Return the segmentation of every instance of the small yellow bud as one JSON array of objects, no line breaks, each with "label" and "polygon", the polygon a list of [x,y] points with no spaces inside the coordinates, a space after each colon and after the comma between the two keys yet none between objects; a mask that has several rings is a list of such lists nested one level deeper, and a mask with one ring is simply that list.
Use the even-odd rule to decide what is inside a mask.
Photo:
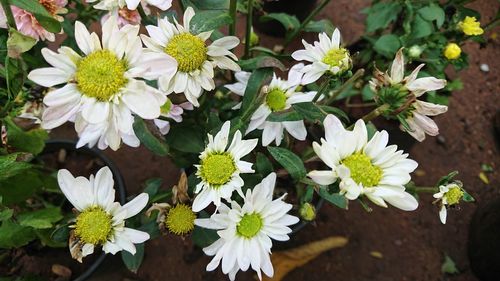
[{"label": "small yellow bud", "polygon": [[258,45],[260,40],[259,36],[252,30],[251,34],[250,35],[250,46],[253,46],[251,47]]},{"label": "small yellow bud", "polygon": [[484,30],[480,27],[480,23],[475,17],[471,17],[467,16],[464,20],[458,23],[458,27],[461,29],[464,34],[471,36],[476,35],[480,35],[484,33]]},{"label": "small yellow bud", "polygon": [[311,204],[306,202],[300,206],[299,213],[300,217],[306,221],[312,221],[314,220],[316,216],[316,212],[315,207]]},{"label": "small yellow bud", "polygon": [[452,60],[459,58],[461,54],[461,48],[455,43],[448,43],[445,48],[443,54],[444,52],[444,55],[447,59]]}]

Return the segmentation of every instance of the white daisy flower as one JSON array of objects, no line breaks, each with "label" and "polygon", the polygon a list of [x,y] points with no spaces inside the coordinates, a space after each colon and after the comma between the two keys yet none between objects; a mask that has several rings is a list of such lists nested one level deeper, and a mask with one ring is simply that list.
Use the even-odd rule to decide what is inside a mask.
[{"label": "white daisy flower", "polygon": [[[171,100],[167,98],[166,102],[161,108],[161,117],[169,118],[178,123],[182,122],[183,118],[181,117],[185,110],[193,110],[193,106],[190,102],[185,102],[178,105],[177,104],[173,104]],[[155,119],[154,122],[160,131],[161,135],[166,135],[170,129],[170,122],[162,119]]]},{"label": "white daisy flower", "polygon": [[[166,97],[156,89],[148,85],[143,81],[135,78],[154,78],[149,69],[155,65],[143,57],[141,40],[138,36],[139,26],[128,25],[119,29],[115,17],[111,17],[103,26],[101,43],[96,33],[90,33],[81,22],[75,22],[75,36],[77,44],[83,53],[83,57],[68,47],[61,47],[57,53],[47,48],[42,49],[42,54],[51,67],[35,69],[29,73],[28,78],[36,83],[45,87],[51,87],[65,83],[63,87],[51,90],[44,98],[44,102],[47,107],[44,112],[42,119],[42,128],[51,129],[59,126],[68,121],[75,121],[79,115],[84,121],[80,127],[85,127],[87,123],[95,126],[103,122],[108,124],[105,137],[112,149],[117,150],[120,144],[119,135],[134,135],[132,127],[132,112],[145,119],[156,119],[160,114],[160,106],[165,103]],[[164,60],[172,63],[169,69],[175,71],[175,60],[165,57]]]},{"label": "white daisy flower", "polygon": [[464,193],[462,189],[458,184],[454,183],[449,183],[451,184],[443,185],[439,186],[439,192],[432,196],[440,201],[441,207],[440,206],[439,216],[442,223],[446,225],[447,213],[447,208],[454,205],[458,204],[463,197]]},{"label": "white daisy flower", "polygon": [[354,200],[363,194],[376,204],[387,208],[387,203],[406,211],[415,210],[418,206],[418,202],[413,196],[406,192],[404,185],[411,181],[410,173],[414,171],[418,165],[415,161],[407,158],[409,154],[403,154],[403,150],[397,151],[397,145],[387,146],[388,140],[388,135],[387,131],[376,132],[372,139],[368,142],[366,126],[363,120],[358,120],[352,132],[345,130],[339,119],[333,115],[328,115],[324,120],[325,134],[325,139],[321,139],[321,144],[314,142],[312,147],[319,158],[332,170],[324,171],[311,171],[308,175],[312,180],[321,185],[330,185],[340,179],[339,185],[341,192],[348,200]]},{"label": "white daisy flower", "polygon": [[247,190],[243,206],[234,201],[230,202],[231,208],[224,204],[220,205],[218,211],[208,219],[196,219],[195,224],[201,227],[218,230],[219,239],[211,245],[203,249],[206,254],[214,257],[205,270],[211,271],[218,267],[222,260],[222,273],[229,274],[230,280],[235,280],[235,276],[239,270],[245,271],[251,267],[258,275],[259,279],[262,279],[261,270],[266,276],[273,277],[274,271],[270,258],[272,243],[271,239],[279,241],[288,241],[291,230],[288,226],[296,224],[300,220],[296,217],[286,214],[292,208],[292,204],[288,204],[283,201],[286,194],[277,199],[273,200],[273,195],[276,179],[276,173],[271,173],[259,184],[252,190]]},{"label": "white daisy flower", "polygon": [[448,106],[435,104],[418,100],[416,99],[429,91],[433,91],[441,89],[446,86],[446,80],[433,77],[429,77],[417,78],[419,71],[426,64],[421,64],[409,75],[405,77],[404,60],[402,48],[397,53],[391,67],[390,74],[384,73],[377,69],[375,69],[374,77],[370,82],[371,89],[377,93],[376,99],[382,103],[386,102],[389,104],[399,100],[399,104],[397,104],[397,108],[392,108],[396,113],[402,115],[408,125],[410,130],[403,129],[419,141],[423,141],[426,134],[433,136],[439,135],[439,129],[437,125],[429,116],[435,116],[444,113],[448,110]]},{"label": "white daisy flower", "polygon": [[[232,36],[227,36],[214,41],[213,43],[207,46],[206,41],[210,36],[212,31],[193,34],[190,30],[190,22],[195,13],[191,6],[184,11],[183,26],[175,21],[175,24],[170,23],[167,18],[162,19],[158,19],[158,26],[146,26],[149,36],[141,35],[144,43],[149,50],[148,54],[154,61],[154,58],[173,57],[177,62],[177,71],[173,73],[169,71],[163,72],[158,81],[159,88],[168,94],[172,92],[179,93],[184,93],[188,101],[197,107],[199,106],[198,99],[204,90],[209,91],[215,89],[214,76],[214,68],[217,67],[239,72],[240,68],[236,62],[238,58],[228,50],[235,48],[239,43],[239,38]],[[161,60],[157,66],[159,71],[169,67],[169,64],[163,66]]]},{"label": "white daisy flower", "polygon": [[[272,81],[266,88],[267,94],[265,101],[253,114],[246,132],[247,134],[256,129],[263,130],[262,141],[262,146],[267,146],[273,141],[279,146],[283,138],[284,129],[297,140],[305,140],[307,133],[303,120],[295,121],[274,122],[266,121],[267,117],[273,112],[277,112],[290,109],[292,104],[312,101],[317,92],[314,91],[305,93],[296,91],[300,84],[303,74],[300,70],[305,66],[302,64],[297,64],[290,69],[288,79],[286,81],[279,78],[274,74]],[[236,94],[243,96],[250,74],[246,72],[239,72],[235,75],[238,82],[224,86]]]},{"label": "white daisy flower", "polygon": [[86,0],[86,3],[93,3],[98,2],[93,6],[95,9],[113,11],[117,9],[125,7],[130,10],[136,10],[141,1],[143,6],[148,5],[154,6],[164,11],[168,9],[172,6],[172,0],[147,0],[143,1],[139,0]]},{"label": "white daisy flower", "polygon": [[293,58],[298,61],[307,61],[313,63],[306,66],[302,69],[304,76],[302,79],[302,84],[306,85],[316,81],[326,73],[333,75],[339,75],[349,70],[352,66],[352,62],[348,50],[340,46],[341,37],[339,29],[335,29],[331,38],[325,33],[319,34],[319,42],[315,41],[313,46],[304,40],[301,41],[306,49],[295,51],[292,55]]},{"label": "white daisy flower", "polygon": [[64,169],[58,171],[58,182],[61,190],[68,200],[74,207],[78,213],[75,222],[71,227],[72,231],[70,243],[70,249],[72,257],[82,262],[82,258],[93,253],[96,246],[102,246],[103,252],[114,254],[122,250],[135,254],[136,252],[135,244],[143,243],[150,238],[148,233],[125,227],[125,220],[136,215],[147,205],[149,197],[146,193],[142,193],[126,204],[122,206],[118,202],[114,202],[115,194],[113,175],[108,167],[103,167],[97,173],[95,177],[92,174],[89,179],[82,177],[74,177],[69,171]]},{"label": "white daisy flower", "polygon": [[243,140],[240,130],[236,132],[229,147],[227,147],[229,139],[230,126],[230,122],[226,121],[223,125],[220,131],[216,134],[215,139],[212,135],[208,134],[208,144],[205,149],[200,155],[200,164],[195,166],[197,169],[196,175],[202,180],[196,187],[195,192],[197,195],[194,200],[192,207],[194,212],[199,212],[213,202],[218,207],[221,203],[221,198],[228,199],[230,198],[234,190],[243,195],[241,188],[244,183],[239,173],[254,173],[252,167],[252,163],[241,160],[241,158],[251,152],[257,145],[259,139]]}]

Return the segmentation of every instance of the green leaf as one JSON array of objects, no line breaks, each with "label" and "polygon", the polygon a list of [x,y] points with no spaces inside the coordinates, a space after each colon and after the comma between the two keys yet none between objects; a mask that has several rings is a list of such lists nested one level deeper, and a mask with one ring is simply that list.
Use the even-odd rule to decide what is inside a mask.
[{"label": "green leaf", "polygon": [[8,55],[13,58],[19,58],[21,54],[30,50],[37,42],[37,40],[29,36],[27,36],[23,34],[12,28],[10,28],[9,31],[9,37],[7,41]]},{"label": "green leaf", "polygon": [[154,220],[152,220],[148,222],[139,227],[138,230],[146,232],[150,235],[150,239],[153,239],[160,236],[161,235],[160,231],[158,227],[158,223]]},{"label": "green leaf", "polygon": [[377,129],[375,125],[371,122],[371,121],[367,123],[366,126],[368,138],[369,141],[374,135],[377,131]]},{"label": "green leaf", "polygon": [[242,106],[240,111],[242,117],[246,113],[253,108],[256,109],[258,105],[257,100],[261,91],[262,86],[266,84],[270,78],[273,72],[271,68],[259,68],[252,73],[250,77],[243,97]]},{"label": "green leaf", "polygon": [[0,185],[0,194],[3,198],[3,204],[8,205],[21,202],[32,196],[36,191],[42,187],[43,183],[40,179],[39,175],[33,171],[25,171],[25,172],[9,178],[3,181]]},{"label": "green leaf", "polygon": [[445,253],[445,259],[441,267],[441,272],[444,273],[451,274],[455,274],[459,273],[454,261],[447,255]]},{"label": "green leaf", "polygon": [[8,144],[13,146],[18,150],[22,151],[29,152],[36,155],[42,151],[45,145],[45,142],[48,138],[48,134],[46,130],[40,129],[36,129],[28,131],[24,131],[15,124],[10,118],[4,119],[7,130]]},{"label": "green leaf", "polygon": [[331,21],[327,19],[321,19],[323,20],[315,21],[311,21],[305,26],[303,30],[306,32],[311,32],[320,33],[324,32],[328,34],[328,35],[332,35],[334,31],[335,28]]},{"label": "green leaf", "polygon": [[1,211],[0,212],[0,222],[4,221],[11,218],[13,215],[14,211],[11,209],[7,209],[9,208],[5,209]]},{"label": "green leaf", "polygon": [[300,21],[296,18],[298,17],[294,16],[284,13],[270,13],[260,17],[260,21],[263,22],[267,22],[273,20],[280,22],[287,31],[291,31],[296,29],[300,27]]},{"label": "green leaf", "polygon": [[144,244],[145,243],[135,244],[136,250],[135,256],[130,253],[126,251],[121,251],[121,256],[123,261],[126,266],[131,272],[136,273],[140,267],[143,261],[144,257]]},{"label": "green leaf", "polygon": [[191,238],[194,244],[201,248],[206,247],[210,245],[216,241],[219,237],[216,230],[203,228],[196,226],[195,225]]},{"label": "green leaf", "polygon": [[178,126],[172,127],[169,133],[166,137],[167,143],[173,148],[180,151],[190,153],[198,153],[202,151],[205,147],[204,140],[205,134],[204,136],[203,131],[201,128],[189,125],[182,124]]},{"label": "green leaf", "polygon": [[195,14],[190,23],[190,32],[195,33],[193,34],[198,34],[202,32],[216,30],[221,27],[232,23],[232,19],[226,11],[207,10],[205,11],[200,11]]},{"label": "green leaf", "polygon": [[260,175],[266,176],[274,171],[273,165],[272,164],[268,157],[266,156],[262,153],[258,152],[256,158],[256,169],[257,173],[262,174]]},{"label": "green leaf", "polygon": [[446,185],[447,184],[452,181],[454,177],[458,175],[460,173],[457,171],[453,171],[448,174],[448,175],[441,177],[436,186]]},{"label": "green leaf", "polygon": [[342,119],[348,120],[347,115],[341,110],[337,108],[329,106],[319,106],[311,102],[304,102],[298,103],[292,105],[293,109],[299,113],[305,118],[311,121],[315,122],[320,121],[318,122],[323,122],[324,118],[329,114],[333,114]]},{"label": "green leaf", "polygon": [[43,246],[45,246],[53,248],[60,248],[67,247],[68,245],[68,240],[64,241],[56,241],[52,239],[51,234],[52,229],[35,229],[34,231],[36,235],[40,241]]},{"label": "green leaf", "polygon": [[399,39],[396,35],[391,34],[387,34],[382,36],[375,42],[375,43],[373,47],[375,51],[384,56],[390,59],[392,59],[396,53],[399,48],[401,47],[401,43]]},{"label": "green leaf", "polygon": [[134,121],[133,128],[136,135],[139,140],[143,144],[151,151],[156,154],[160,156],[165,156],[169,153],[169,148],[167,144],[162,140],[154,136],[149,130],[144,120],[137,116],[136,116]]},{"label": "green leaf", "polygon": [[27,244],[36,238],[36,236],[32,228],[19,225],[10,220],[6,220],[8,221],[4,221],[0,227],[0,248],[7,249],[14,248],[18,248],[23,246]]},{"label": "green leaf", "polygon": [[68,225],[66,224],[56,228],[51,234],[50,236],[53,241],[59,242],[63,242],[67,243],[68,240],[70,235],[70,229]]},{"label": "green leaf", "polygon": [[374,5],[368,9],[368,15],[366,19],[366,32],[369,33],[381,29],[386,28],[392,21],[396,20],[402,8],[401,3],[396,1],[392,2],[380,2]]},{"label": "green leaf", "polygon": [[335,205],[340,208],[345,209],[347,208],[347,200],[344,196],[337,193],[330,193],[327,188],[328,187],[320,186],[318,194],[323,198],[329,202]]},{"label": "green leaf", "polygon": [[412,29],[411,37],[416,39],[426,37],[432,34],[433,30],[433,26],[431,22],[424,20],[420,15],[416,15],[413,22],[412,21],[412,25],[411,29]]},{"label": "green leaf", "polygon": [[293,179],[298,180],[296,181],[303,179],[306,175],[306,170],[302,161],[299,156],[298,156],[289,150],[284,148],[276,147],[266,147],[276,161],[282,165],[286,169]]},{"label": "green leaf", "polygon": [[3,156],[0,156],[0,181],[4,180],[8,178],[16,175],[30,168],[31,168],[31,164],[26,162],[25,163],[25,159],[29,159],[29,154],[23,153],[15,153]]},{"label": "green leaf", "polygon": [[28,11],[32,13],[40,24],[45,29],[50,32],[55,33],[59,33],[61,30],[61,26],[60,22],[55,19],[38,1],[34,0],[11,0],[10,3],[15,6]]},{"label": "green leaf", "polygon": [[445,13],[443,9],[435,3],[431,3],[430,5],[422,8],[418,10],[418,14],[424,19],[428,21],[436,21],[436,24],[437,28],[441,28],[445,20]]},{"label": "green leaf", "polygon": [[158,178],[151,178],[153,179],[148,179],[145,183],[145,187],[143,192],[147,193],[149,196],[150,201],[158,192],[158,191],[162,184],[163,180],[164,179]]},{"label": "green leaf", "polygon": [[240,66],[242,70],[247,71],[252,71],[256,69],[263,68],[267,68],[271,67],[273,68],[277,68],[285,72],[286,68],[281,61],[271,56],[267,55],[262,55],[250,59],[244,60],[240,60],[237,62]]},{"label": "green leaf", "polygon": [[296,121],[299,121],[304,119],[304,117],[300,114],[294,110],[291,111],[272,112],[266,119],[266,121],[273,122]]},{"label": "green leaf", "polygon": [[26,212],[18,215],[17,218],[18,223],[23,226],[27,226],[32,227],[36,229],[45,229],[50,228],[54,225],[52,224],[57,222],[63,218],[62,214],[60,209],[56,207],[52,207],[30,212]]},{"label": "green leaf", "polygon": [[194,7],[195,11],[200,10],[227,10],[229,6],[229,0],[182,0],[184,7],[190,7],[188,6]]},{"label": "green leaf", "polygon": [[474,202],[475,200],[472,195],[471,195],[462,188],[463,193],[462,200],[465,202]]}]

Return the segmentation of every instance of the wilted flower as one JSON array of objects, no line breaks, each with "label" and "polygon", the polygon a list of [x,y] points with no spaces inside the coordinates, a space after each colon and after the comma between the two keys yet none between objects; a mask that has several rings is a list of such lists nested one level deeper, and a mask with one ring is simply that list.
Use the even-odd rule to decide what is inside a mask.
[{"label": "wilted flower", "polygon": [[141,23],[141,17],[138,11],[139,10],[129,10],[128,8],[124,7],[125,8],[116,9],[111,11],[105,15],[101,18],[101,24],[103,24],[112,16],[113,16],[117,17],[117,21],[118,25],[120,28],[128,24],[133,25],[137,25]]},{"label": "wilted flower", "polygon": [[480,27],[480,22],[474,17],[466,16],[464,20],[459,22],[458,25],[459,29],[465,34],[471,36],[484,34],[484,30]]}]

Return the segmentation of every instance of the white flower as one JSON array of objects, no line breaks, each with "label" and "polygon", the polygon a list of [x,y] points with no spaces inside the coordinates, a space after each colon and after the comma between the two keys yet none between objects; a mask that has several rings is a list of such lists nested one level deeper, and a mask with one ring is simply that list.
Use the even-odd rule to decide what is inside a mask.
[{"label": "white flower", "polygon": [[443,224],[446,224],[447,214],[447,207],[455,205],[459,203],[462,198],[464,194],[463,190],[458,184],[454,183],[449,183],[451,184],[443,185],[439,186],[439,192],[434,194],[433,197],[439,200],[441,204],[439,215],[440,219]]},{"label": "white flower", "polygon": [[348,50],[340,46],[340,31],[335,29],[330,40],[329,36],[325,33],[319,34],[319,41],[314,41],[314,46],[308,43],[304,39],[302,42],[305,48],[304,50],[295,51],[292,55],[293,58],[298,61],[307,61],[313,63],[306,66],[301,70],[305,74],[302,80],[302,84],[306,85],[315,82],[324,74],[328,72],[333,75],[341,74],[351,68],[352,64]]},{"label": "white flower", "polygon": [[89,179],[82,177],[73,177],[69,171],[64,169],[58,171],[58,182],[62,192],[78,212],[76,219],[75,224],[71,226],[74,239],[69,245],[73,258],[77,259],[82,263],[82,258],[94,252],[95,246],[102,246],[103,252],[114,254],[122,250],[135,254],[136,252],[135,244],[143,243],[150,238],[148,233],[125,227],[125,219],[135,216],[147,205],[149,197],[146,193],[142,193],[126,204],[122,206],[118,202],[114,202],[115,194],[113,175],[108,167],[103,167],[97,173],[95,177],[92,174]]},{"label": "white flower", "polygon": [[[181,117],[185,110],[193,110],[193,106],[190,102],[185,102],[178,105],[172,103],[168,97],[166,102],[161,108],[161,116],[167,118],[171,119],[178,123],[182,122],[183,118]],[[166,135],[170,129],[170,122],[165,120],[159,119],[155,119],[154,122],[160,131],[161,135]]]},{"label": "white flower", "polygon": [[[86,3],[93,3],[98,2],[94,7],[95,9],[112,11],[117,9],[125,7],[130,10],[135,10],[141,2],[141,0],[86,0]],[[151,5],[156,7],[164,11],[168,9],[172,6],[172,0],[147,0],[142,2],[143,6],[147,5]]]},{"label": "white flower", "polygon": [[195,14],[193,8],[189,7],[185,11],[182,25],[175,21],[175,24],[170,23],[167,18],[162,19],[158,19],[158,26],[146,26],[149,36],[141,35],[144,43],[149,50],[148,55],[152,61],[166,57],[173,57],[177,62],[177,70],[173,72],[163,70],[169,68],[169,61],[163,60],[158,62],[156,67],[157,72],[160,76],[158,82],[160,89],[168,94],[172,92],[179,93],[184,93],[188,101],[197,107],[199,106],[198,99],[204,90],[210,91],[216,87],[213,79],[215,67],[237,71],[241,70],[236,62],[237,58],[234,54],[229,51],[239,44],[239,38],[232,36],[226,36],[214,41],[210,46],[204,42],[210,37],[212,31],[193,34],[190,30],[190,22]]},{"label": "white flower", "polygon": [[211,245],[203,249],[208,256],[215,256],[207,266],[207,271],[212,271],[222,262],[222,273],[229,274],[230,280],[235,280],[235,276],[239,270],[245,271],[251,267],[262,280],[261,271],[269,277],[273,277],[274,271],[270,258],[272,243],[271,239],[279,241],[288,241],[291,230],[288,226],[296,224],[299,219],[286,213],[293,207],[283,201],[286,194],[277,199],[273,200],[273,193],[276,180],[276,173],[271,173],[259,184],[252,190],[247,190],[243,206],[234,201],[230,203],[231,208],[224,204],[220,205],[218,211],[208,219],[195,219],[195,224],[202,227],[218,230],[219,239]]},{"label": "white flower", "polygon": [[[165,103],[167,97],[138,78],[150,77],[149,68],[155,65],[143,58],[141,41],[138,36],[139,26],[127,25],[120,29],[117,24],[116,17],[111,17],[103,26],[102,35],[102,45],[96,33],[90,33],[81,22],[75,22],[75,38],[83,57],[68,47],[60,47],[57,53],[47,48],[42,49],[42,54],[51,67],[35,69],[29,73],[28,78],[40,85],[47,87],[64,84],[61,88],[53,89],[45,96],[44,102],[47,107],[42,117],[42,128],[51,129],[59,126],[68,121],[74,121],[81,118],[81,124],[76,124],[80,129],[87,126],[96,127],[107,127],[104,137],[113,150],[119,149],[120,136],[131,135],[135,137],[132,126],[133,119],[132,112],[144,119],[156,119],[160,114],[160,106]],[[169,67],[175,69],[175,60],[169,59],[174,65]]]},{"label": "white flower", "polygon": [[[301,69],[305,66],[302,64],[297,64],[290,69],[288,80],[283,80],[279,78],[274,74],[273,78],[270,84],[266,87],[267,91],[265,102],[256,110],[252,116],[248,127],[246,133],[247,134],[256,129],[263,130],[262,139],[262,145],[267,146],[273,141],[279,146],[283,138],[284,129],[297,140],[305,140],[307,133],[303,120],[278,122],[274,122],[266,121],[267,117],[273,112],[277,112],[290,109],[292,104],[312,101],[317,92],[313,91],[305,93],[301,92],[297,92],[297,88],[300,84],[303,75]],[[250,74],[246,72],[237,72],[235,76],[238,82],[233,84],[224,86],[236,94],[243,96]],[[235,107],[239,108],[240,104]]]},{"label": "white flower", "polygon": [[404,59],[402,48],[397,53],[391,67],[390,74],[384,73],[377,69],[375,70],[374,77],[370,82],[371,89],[378,94],[395,95],[399,95],[403,99],[402,106],[408,101],[410,105],[408,109],[402,108],[404,116],[410,130],[402,129],[408,132],[412,136],[419,141],[425,140],[425,134],[435,136],[439,134],[439,129],[437,125],[429,116],[435,116],[446,112],[449,108],[444,105],[440,105],[422,101],[415,99],[430,91],[440,90],[446,86],[446,80],[433,77],[429,77],[417,78],[419,71],[426,64],[421,64],[409,75],[405,77]]},{"label": "white flower", "polygon": [[363,120],[358,120],[352,132],[345,130],[339,119],[333,115],[328,115],[324,120],[325,134],[325,139],[321,139],[321,145],[314,141],[313,148],[319,158],[332,170],[324,171],[312,171],[307,175],[320,185],[330,185],[340,179],[339,187],[347,199],[354,200],[363,194],[376,204],[387,208],[387,203],[406,211],[415,210],[418,206],[418,202],[413,196],[406,192],[404,185],[411,181],[410,173],[415,170],[418,165],[415,161],[407,158],[409,154],[403,154],[403,151],[397,151],[397,145],[387,146],[388,140],[388,135],[386,131],[376,132],[372,139],[368,142],[366,126]]},{"label": "white flower", "polygon": [[241,160],[241,158],[251,152],[257,145],[258,139],[242,140],[242,136],[240,131],[236,131],[229,147],[227,147],[229,139],[230,126],[230,122],[226,121],[223,125],[220,131],[216,134],[215,139],[212,135],[208,134],[208,144],[205,149],[200,155],[200,164],[196,166],[197,170],[196,175],[202,180],[196,187],[195,192],[197,195],[194,200],[192,207],[194,212],[199,212],[213,202],[218,207],[221,203],[221,198],[229,199],[234,190],[243,195],[241,188],[244,183],[239,173],[254,173],[252,167],[252,163]]}]

